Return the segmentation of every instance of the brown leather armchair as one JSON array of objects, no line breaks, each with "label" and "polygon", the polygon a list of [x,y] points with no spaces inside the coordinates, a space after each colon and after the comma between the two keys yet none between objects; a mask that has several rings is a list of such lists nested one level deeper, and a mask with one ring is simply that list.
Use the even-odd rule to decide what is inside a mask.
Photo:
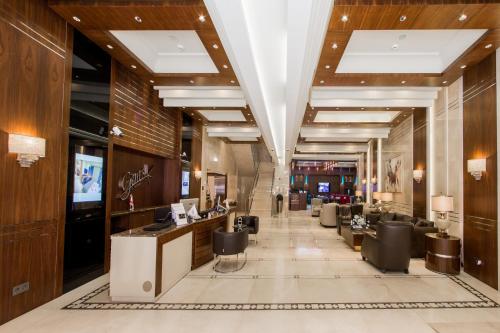
[{"label": "brown leather armchair", "polygon": [[248,229],[248,234],[256,235],[255,236],[255,243],[259,242],[258,241],[257,235],[259,231],[259,217],[257,216],[252,216],[248,215],[246,216],[241,216],[235,217],[234,221],[234,225],[236,226],[240,223]]},{"label": "brown leather armchair", "polygon": [[[248,245],[248,233],[249,231],[246,227],[239,231],[231,232],[225,232],[223,226],[213,231],[213,242],[214,264],[213,268],[215,271],[224,273],[236,271],[242,269],[246,262],[246,255],[245,250]],[[228,255],[237,255],[236,264],[231,270],[225,270],[221,269],[221,259],[215,260],[218,257]],[[241,253],[245,253],[245,258],[243,264],[238,264],[238,255]]]},{"label": "brown leather armchair", "polygon": [[404,222],[382,221],[378,223],[376,235],[367,233],[362,240],[361,252],[363,260],[367,260],[372,264],[378,268],[384,273],[388,270],[401,270],[408,274],[410,259],[412,231],[413,227],[410,222]]},{"label": "brown leather armchair", "polygon": [[339,213],[337,216],[337,231],[338,235],[341,235],[341,228],[345,226],[350,226],[351,220],[352,220],[351,209],[350,205],[344,204],[340,205],[339,206]]}]

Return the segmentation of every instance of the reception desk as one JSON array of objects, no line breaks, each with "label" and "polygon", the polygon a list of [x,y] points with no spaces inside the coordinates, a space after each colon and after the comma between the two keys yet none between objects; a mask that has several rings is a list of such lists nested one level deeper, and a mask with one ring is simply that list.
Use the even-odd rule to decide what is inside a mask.
[{"label": "reception desk", "polygon": [[143,227],[132,229],[111,235],[110,295],[113,302],[152,302],[175,285],[182,278],[192,270],[205,264],[213,259],[212,244],[213,230],[221,227],[228,228],[228,221],[231,213],[218,215],[208,219],[202,219],[192,223],[180,226],[174,226],[158,231],[144,231]]}]

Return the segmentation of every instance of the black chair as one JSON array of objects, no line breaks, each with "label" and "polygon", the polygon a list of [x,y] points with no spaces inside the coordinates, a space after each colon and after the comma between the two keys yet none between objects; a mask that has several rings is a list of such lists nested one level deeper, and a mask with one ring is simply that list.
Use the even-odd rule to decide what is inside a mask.
[{"label": "black chair", "polygon": [[367,260],[382,271],[384,273],[388,270],[403,270],[407,275],[410,261],[411,246],[411,242],[413,226],[410,222],[382,221],[378,223],[376,234],[368,233],[365,234],[362,242],[361,249],[362,259]]},{"label": "black chair", "polygon": [[259,231],[259,217],[257,216],[239,216],[234,218],[234,225],[236,226],[240,224],[244,226],[248,229],[248,233],[251,234],[255,235],[255,243],[257,243],[258,239],[257,235]]},{"label": "black chair", "polygon": [[[245,250],[248,245],[248,229],[244,228],[239,231],[229,232],[225,232],[223,226],[213,231],[213,244],[214,262],[213,269],[218,272],[225,273],[238,271],[244,267],[247,260],[247,256]],[[234,267],[228,270],[221,269],[224,264],[219,256],[228,256],[231,255],[236,255],[236,261],[232,262],[228,262]],[[244,262],[240,265],[239,260],[239,254],[244,252],[245,256]],[[217,261],[218,256],[219,260]]]}]

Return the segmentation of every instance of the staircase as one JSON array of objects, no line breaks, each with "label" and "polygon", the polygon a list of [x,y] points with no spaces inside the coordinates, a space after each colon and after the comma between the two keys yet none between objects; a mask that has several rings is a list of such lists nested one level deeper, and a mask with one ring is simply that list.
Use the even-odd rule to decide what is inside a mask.
[{"label": "staircase", "polygon": [[272,162],[261,162],[259,167],[259,171],[258,180],[255,189],[250,211],[250,215],[263,216],[271,216],[271,192],[273,180],[273,171],[274,167]]}]

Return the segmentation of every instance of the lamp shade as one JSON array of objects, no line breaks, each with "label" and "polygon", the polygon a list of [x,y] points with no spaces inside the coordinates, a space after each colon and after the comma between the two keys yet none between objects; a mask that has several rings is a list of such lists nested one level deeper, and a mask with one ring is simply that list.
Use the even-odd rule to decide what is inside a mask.
[{"label": "lamp shade", "polygon": [[442,212],[450,212],[454,210],[453,197],[449,196],[439,195],[441,196],[433,196],[431,202],[431,206],[433,211]]},{"label": "lamp shade", "polygon": [[363,194],[364,193],[360,190],[356,190],[355,193],[356,196],[361,197]]},{"label": "lamp shade", "polygon": [[9,134],[8,145],[9,153],[13,153],[31,155],[36,155],[39,157],[45,157],[45,139],[41,138],[22,135],[16,134]]},{"label": "lamp shade", "polygon": [[380,200],[386,202],[394,201],[393,200],[393,193],[391,192],[381,192],[381,195]]},{"label": "lamp shade", "polygon": [[467,163],[468,172],[481,172],[486,171],[486,159],[470,159],[472,160],[468,160]]},{"label": "lamp shade", "polygon": [[381,192],[373,192],[373,199],[377,200],[381,200]]}]

